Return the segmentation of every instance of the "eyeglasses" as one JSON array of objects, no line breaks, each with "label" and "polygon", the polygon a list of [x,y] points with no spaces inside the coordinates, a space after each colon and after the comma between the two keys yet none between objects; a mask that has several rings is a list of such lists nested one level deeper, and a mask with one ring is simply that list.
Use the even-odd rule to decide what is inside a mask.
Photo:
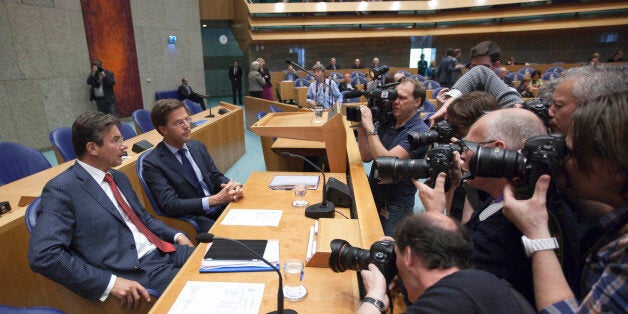
[{"label": "eyeglasses", "polygon": [[189,125],[191,125],[192,120],[189,116],[182,120],[178,120],[173,123],[175,126],[183,128],[186,124]]},{"label": "eyeglasses", "polygon": [[469,150],[470,150],[475,153],[476,153],[479,147],[482,147],[482,145],[490,144],[496,142],[496,140],[491,140],[480,142],[476,142],[470,141],[464,138],[462,139],[461,140],[462,144],[463,152],[464,153]]},{"label": "eyeglasses", "polygon": [[112,140],[112,143],[117,144],[115,145],[120,146],[124,144],[124,139],[121,137],[117,137]]}]

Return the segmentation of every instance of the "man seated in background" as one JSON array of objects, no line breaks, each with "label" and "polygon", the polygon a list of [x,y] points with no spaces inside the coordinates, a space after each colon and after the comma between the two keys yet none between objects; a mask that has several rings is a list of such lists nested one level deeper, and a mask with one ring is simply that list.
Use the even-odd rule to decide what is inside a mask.
[{"label": "man seated in background", "polygon": [[188,216],[195,220],[202,232],[207,232],[229,202],[236,201],[244,196],[240,184],[224,176],[217,168],[203,143],[191,139],[191,130],[189,113],[181,101],[174,99],[163,99],[156,102],[151,113],[151,119],[155,128],[164,138],[153,150],[148,152],[143,164],[144,176],[146,182],[152,193],[166,215],[171,217]]},{"label": "man seated in background", "polygon": [[199,103],[202,109],[206,111],[206,106],[204,100],[204,98],[208,98],[210,96],[206,95],[202,95],[195,92],[192,89],[189,85],[189,79],[183,76],[182,80],[182,84],[179,86],[178,91],[180,96],[184,99],[188,99],[196,103]]},{"label": "man seated in background", "polygon": [[[395,256],[397,270],[412,304],[406,308],[406,313],[534,313],[532,307],[506,282],[485,271],[473,269],[472,253],[473,247],[468,233],[460,224],[441,214],[428,212],[408,217],[399,223],[395,233]],[[366,291],[366,296],[358,309],[358,314],[377,313],[384,313],[390,302],[386,293],[387,283],[381,271],[373,264],[369,264],[368,270],[362,270],[361,273]]]},{"label": "man seated in background", "polygon": [[184,234],[165,225],[160,221],[150,216],[142,206],[134,191],[128,178],[122,173],[111,168],[120,165],[126,147],[118,128],[119,120],[112,115],[95,112],[86,112],[77,117],[72,127],[72,141],[77,157],[75,164],[71,166],[46,184],[41,195],[41,208],[31,235],[28,256],[31,268],[41,274],[92,301],[104,301],[111,295],[121,300],[122,305],[137,307],[143,300],[151,302],[146,287],[162,293],[194,250],[192,243]]},{"label": "man seated in background", "polygon": [[291,65],[289,65],[286,72],[285,72],[283,80],[286,81],[293,81],[297,79],[298,77],[298,76],[293,66]]},{"label": "man seated in background", "polygon": [[498,70],[498,75],[507,86],[514,87],[512,80],[508,77],[507,78],[508,72],[508,70],[504,67],[500,67]]},{"label": "man seated in background", "polygon": [[347,73],[347,74],[344,75],[344,80],[339,84],[339,88],[340,92],[347,91],[351,91],[356,90],[356,88],[351,82],[351,75]]},{"label": "man seated in background", "polygon": [[351,68],[354,69],[361,69],[362,67],[360,63],[360,59],[356,59],[355,58],[354,63]]}]

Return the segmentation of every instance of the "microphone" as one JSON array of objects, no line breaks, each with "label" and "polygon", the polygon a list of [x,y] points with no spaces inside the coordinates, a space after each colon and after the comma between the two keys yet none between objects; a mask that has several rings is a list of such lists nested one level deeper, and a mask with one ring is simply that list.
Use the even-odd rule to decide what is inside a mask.
[{"label": "microphone", "polygon": [[209,115],[205,116],[207,117],[211,117],[209,118],[216,117],[214,116],[216,115],[212,114],[211,109],[211,105],[209,105]]},{"label": "microphone", "polygon": [[210,243],[216,240],[228,241],[237,244],[248,252],[256,258],[262,261],[269,266],[278,274],[279,278],[279,282],[277,296],[277,311],[272,311],[267,314],[275,314],[273,313],[282,314],[286,313],[289,314],[296,314],[297,312],[293,310],[289,309],[284,309],[284,304],[283,285],[282,276],[279,270],[267,260],[248,247],[248,246],[237,240],[227,238],[217,237],[210,233],[198,233],[196,237],[196,241],[203,243]]},{"label": "microphone", "polygon": [[305,217],[316,219],[321,218],[334,218],[335,214],[335,207],[334,203],[327,202],[325,195],[326,188],[326,184],[325,174],[322,169],[303,156],[294,154],[287,152],[281,152],[280,155],[284,157],[290,157],[299,158],[303,160],[316,169],[322,173],[323,179],[323,198],[321,203],[314,204],[307,207],[305,211]]}]

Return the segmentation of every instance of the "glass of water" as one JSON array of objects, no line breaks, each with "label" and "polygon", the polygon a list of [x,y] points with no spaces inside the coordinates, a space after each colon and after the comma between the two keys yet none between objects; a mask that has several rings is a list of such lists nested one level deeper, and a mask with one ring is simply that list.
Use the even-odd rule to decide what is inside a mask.
[{"label": "glass of water", "polygon": [[303,299],[307,294],[307,289],[302,283],[304,275],[304,264],[301,260],[297,259],[287,259],[284,263],[284,275],[285,281],[283,285],[283,291],[285,299],[291,301],[299,301]]},{"label": "glass of water", "polygon": [[305,196],[307,192],[307,187],[305,183],[299,182],[295,183],[293,188],[295,196],[295,200],[293,201],[292,205],[296,207],[303,207],[308,205],[309,204],[305,197]]}]

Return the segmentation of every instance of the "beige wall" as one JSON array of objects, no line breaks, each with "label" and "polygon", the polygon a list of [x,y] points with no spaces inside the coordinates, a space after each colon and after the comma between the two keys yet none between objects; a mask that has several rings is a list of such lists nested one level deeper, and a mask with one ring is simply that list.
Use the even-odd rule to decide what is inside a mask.
[{"label": "beige wall", "polygon": [[[0,1],[0,92],[0,141],[14,141],[40,149],[51,147],[47,136],[51,130],[63,126],[70,126],[76,116],[82,112],[96,109],[95,103],[90,103],[86,79],[90,68],[80,0],[32,0],[12,1]],[[204,93],[204,78],[198,0],[169,1],[165,0],[131,0],[132,11],[144,107],[151,110],[156,90],[176,89],[180,83],[181,76],[189,76],[198,92]],[[172,33],[179,38],[175,47],[168,47],[167,38]]]}]

